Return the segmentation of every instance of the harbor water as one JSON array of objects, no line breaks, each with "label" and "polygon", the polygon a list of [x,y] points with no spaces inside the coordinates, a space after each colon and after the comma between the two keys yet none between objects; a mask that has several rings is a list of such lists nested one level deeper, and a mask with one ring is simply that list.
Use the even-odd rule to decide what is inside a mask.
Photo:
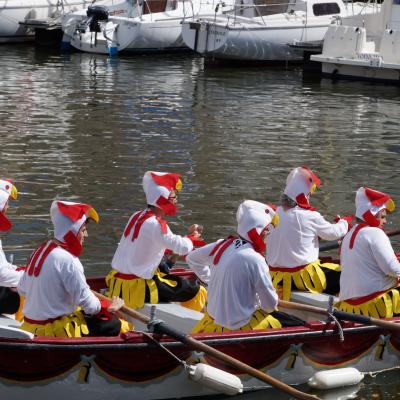
[{"label": "harbor water", "polygon": [[[2,238],[5,251],[19,265],[24,265],[33,249],[51,236],[50,203],[55,198],[92,203],[100,215],[100,223],[88,226],[89,234],[82,259],[88,276],[103,275],[109,271],[111,260],[120,236],[131,213],[146,206],[141,184],[142,175],[148,170],[177,172],[182,174],[183,184],[178,215],[169,221],[173,232],[185,234],[188,226],[196,222],[204,226],[204,239],[210,242],[234,232],[236,208],[244,198],[277,204],[288,173],[293,167],[307,165],[317,173],[323,183],[312,198],[313,205],[328,219],[353,213],[355,192],[362,184],[388,193],[400,204],[400,88],[359,82],[334,82],[330,80],[303,80],[301,68],[285,69],[260,67],[246,68],[205,68],[202,59],[191,55],[160,55],[111,58],[87,54],[39,51],[32,46],[0,46],[0,127],[1,177],[14,179],[20,198],[11,204],[9,213],[14,228]],[[384,399],[400,399],[399,372],[394,371],[370,378],[347,394],[331,393],[329,398]],[[396,210],[389,218],[388,231],[400,227],[400,211]],[[262,392],[243,395],[246,400],[267,398]],[[283,399],[288,397],[273,391],[267,399]],[[400,252],[400,240],[393,236],[392,241],[396,250]]]}]

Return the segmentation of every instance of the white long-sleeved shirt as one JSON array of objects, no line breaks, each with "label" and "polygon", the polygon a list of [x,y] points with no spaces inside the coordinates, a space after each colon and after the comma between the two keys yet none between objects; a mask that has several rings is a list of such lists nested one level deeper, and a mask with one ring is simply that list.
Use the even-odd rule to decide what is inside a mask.
[{"label": "white long-sleeved shirt", "polygon": [[23,314],[29,318],[35,320],[45,320],[73,313],[79,305],[84,312],[91,315],[95,315],[100,311],[101,307],[100,301],[91,291],[86,281],[83,267],[79,259],[60,247],[58,247],[51,251],[45,260],[38,276],[29,276],[27,271],[25,271],[18,285],[18,291],[25,299]]},{"label": "white long-sleeved shirt", "polygon": [[288,268],[306,265],[317,260],[319,256],[319,237],[325,240],[336,240],[344,236],[348,229],[348,225],[347,221],[341,219],[338,223],[331,224],[317,211],[306,210],[297,206],[286,210],[279,205],[277,212],[279,215],[279,226],[271,231],[267,239],[267,244],[266,257],[268,264],[272,267],[281,267]]},{"label": "white long-sleeved shirt", "polygon": [[[181,255],[185,255],[193,249],[192,241],[188,238],[173,234],[167,225],[167,233],[163,233],[161,227],[160,222],[153,216],[144,221],[140,229],[138,237],[132,242],[132,238],[134,231],[134,225],[127,237],[123,234],[112,261],[112,268],[122,273],[129,274],[133,274],[145,279],[151,279],[159,265],[166,249],[170,249],[176,254]],[[130,221],[135,216],[132,216],[127,225],[128,226]]]},{"label": "white long-sleeved shirt", "polygon": [[24,271],[16,271],[17,266],[14,265],[8,262],[2,248],[2,243],[0,239],[0,286],[5,287],[17,287],[19,281]]},{"label": "white long-sleeved shirt", "polygon": [[339,300],[345,300],[353,298],[363,297],[373,293],[388,290],[397,284],[397,277],[400,277],[400,264],[396,257],[388,237],[381,229],[374,227],[365,227],[359,230],[356,236],[352,250],[348,247],[355,228],[354,226],[342,241],[340,260],[341,266],[340,289]]},{"label": "white long-sleeved shirt", "polygon": [[256,309],[261,308],[267,312],[272,312],[278,303],[278,296],[271,282],[267,263],[263,257],[253,249],[252,245],[237,238],[223,253],[217,265],[213,265],[214,256],[209,255],[218,242],[213,243],[197,249],[188,254],[186,260],[195,273],[203,280],[207,280],[207,268],[209,268],[208,289],[208,298],[207,311],[216,323],[230,329],[237,329],[248,323]]}]

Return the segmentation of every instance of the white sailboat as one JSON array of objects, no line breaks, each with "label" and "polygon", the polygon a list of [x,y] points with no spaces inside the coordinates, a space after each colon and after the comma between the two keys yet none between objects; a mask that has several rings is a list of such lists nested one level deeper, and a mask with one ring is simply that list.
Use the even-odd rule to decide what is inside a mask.
[{"label": "white sailboat", "polygon": [[342,25],[329,28],[325,37],[322,54],[311,56],[312,61],[322,62],[322,73],[327,76],[389,82],[400,84],[400,0],[385,0],[379,13],[363,20],[353,18],[342,20]]},{"label": "white sailboat", "polygon": [[81,0],[0,0],[0,43],[21,42],[33,40],[34,32],[19,23],[34,19],[43,20],[57,17],[66,12],[72,12],[83,8],[90,4],[92,1]]},{"label": "white sailboat", "polygon": [[107,12],[107,6],[105,12],[86,22],[86,26],[81,22],[76,22],[74,15],[66,16],[63,21],[62,28],[64,33],[63,42],[68,43],[77,49],[86,52],[115,55],[122,51],[143,53],[147,52],[178,51],[188,50],[182,39],[181,28],[182,21],[195,19],[204,14],[213,13],[217,15],[229,8],[228,2],[222,3],[216,0],[146,0],[135,8],[135,13],[127,16],[114,16]]},{"label": "white sailboat", "polygon": [[376,6],[363,3],[344,3],[340,0],[294,0],[289,2],[280,0],[238,0],[233,11],[216,17],[212,16],[203,17],[194,22],[184,21],[182,25],[183,38],[187,46],[206,57],[217,59],[222,59],[246,61],[301,61],[302,53],[295,49],[295,45],[301,43],[320,44],[329,25],[335,24],[340,16],[353,15],[357,14],[364,15],[373,12]]}]

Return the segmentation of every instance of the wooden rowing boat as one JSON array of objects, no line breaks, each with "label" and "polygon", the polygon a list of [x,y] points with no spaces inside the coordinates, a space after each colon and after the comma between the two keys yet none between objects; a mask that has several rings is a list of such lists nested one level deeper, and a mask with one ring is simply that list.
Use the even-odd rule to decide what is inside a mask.
[{"label": "wooden rowing boat", "polygon": [[[186,364],[202,362],[239,376],[246,390],[265,388],[265,383],[235,370],[217,359],[192,351],[182,343],[167,337],[144,332],[147,328],[134,321],[136,330],[115,338],[79,338],[71,339],[36,337],[18,329],[18,322],[2,316],[0,324],[0,392],[7,400],[27,398],[53,399],[63,400],[83,396],[88,400],[108,397],[114,399],[133,398],[146,400],[215,395],[215,391],[189,379]],[[270,375],[291,385],[304,383],[318,371],[351,366],[363,372],[376,371],[397,366],[400,358],[400,335],[376,326],[367,326],[349,322],[342,322],[344,341],[340,341],[339,329],[334,323],[308,318],[304,326],[300,326],[260,331],[235,331],[218,334],[197,334],[193,337]],[[186,309],[176,304],[158,304],[156,316],[183,332],[190,332],[191,327],[202,317],[201,313]],[[93,290],[100,291],[105,287],[104,278],[87,279]],[[192,277],[191,273],[186,270],[175,270],[176,274]],[[147,305],[140,311],[149,316],[151,306]],[[153,339],[161,343],[161,347]]]}]

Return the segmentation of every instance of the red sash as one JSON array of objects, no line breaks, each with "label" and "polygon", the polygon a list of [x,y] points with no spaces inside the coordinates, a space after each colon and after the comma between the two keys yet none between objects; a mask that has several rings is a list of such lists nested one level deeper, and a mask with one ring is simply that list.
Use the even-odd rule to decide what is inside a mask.
[{"label": "red sash", "polygon": [[269,266],[269,270],[275,272],[296,272],[301,270],[305,268],[305,267],[310,264],[307,264],[303,265],[294,267],[290,267],[274,266]]},{"label": "red sash", "polygon": [[210,253],[209,256],[215,256],[213,260],[213,265],[217,265],[223,253],[233,242],[233,241],[237,239],[237,237],[233,236],[229,236],[229,237],[216,244],[216,245]]},{"label": "red sash", "polygon": [[[152,211],[147,209],[142,211],[135,214],[134,215],[129,222],[124,232],[124,237],[128,237],[132,230],[133,229],[132,239],[131,237],[132,243],[139,235],[140,230],[144,222],[155,215]],[[166,221],[158,217],[156,218],[160,225],[162,233],[167,234],[167,225]]]},{"label": "red sash", "polygon": [[34,251],[31,256],[28,262],[27,268],[27,272],[29,276],[33,276],[37,277],[41,270],[43,264],[45,260],[52,250],[59,246],[52,241],[47,241]]}]

